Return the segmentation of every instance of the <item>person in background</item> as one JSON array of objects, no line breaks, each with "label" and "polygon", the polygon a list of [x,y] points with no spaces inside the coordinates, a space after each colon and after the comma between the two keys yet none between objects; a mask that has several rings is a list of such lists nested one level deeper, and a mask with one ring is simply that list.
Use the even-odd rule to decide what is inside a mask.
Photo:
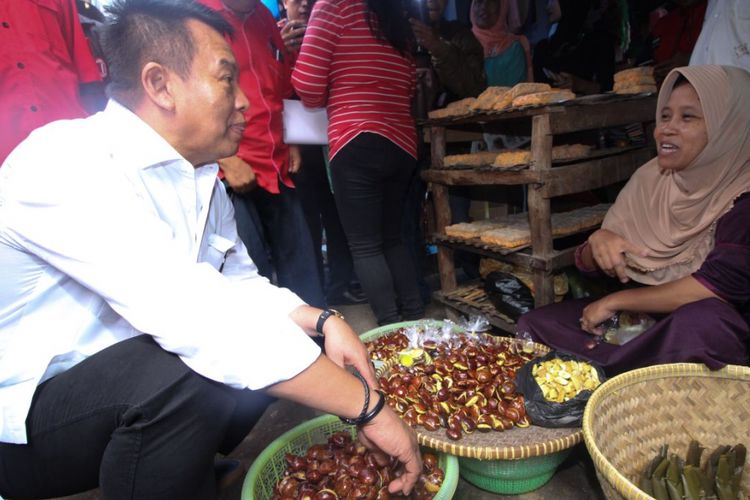
[{"label": "person in background", "polygon": [[533,73],[530,48],[529,43],[525,36],[512,34],[508,27],[508,18],[510,3],[514,0],[473,0],[471,6],[471,13],[472,31],[481,44],[484,50],[484,64],[488,86],[506,86],[511,87],[520,82],[527,81],[533,81]]},{"label": "person in background", "polygon": [[702,28],[690,59],[690,65],[713,64],[729,65],[743,68],[750,73],[750,3],[746,0],[709,0]]},{"label": "person in background", "polygon": [[[658,97],[654,135],[658,156],[641,167],[625,185],[601,226],[576,252],[576,267],[585,272],[601,272],[625,284],[635,282],[637,286],[622,289],[600,298],[569,301],[536,309],[519,318],[518,332],[529,332],[534,339],[562,351],[574,353],[600,363],[609,375],[653,364],[680,362],[700,362],[715,370],[727,364],[747,365],[750,336],[750,120],[750,74],[738,67],[706,65],[674,69],[665,79]],[[655,324],[622,346],[600,341],[607,320],[623,311],[653,315]]]},{"label": "person in background", "polygon": [[[315,251],[318,276],[325,293],[328,305],[349,304],[358,304],[366,302],[366,298],[360,289],[353,284],[354,270],[352,259],[330,186],[326,159],[327,149],[318,145],[299,145],[303,167],[292,175],[312,239]],[[293,67],[299,52],[314,0],[284,0],[282,12],[286,14],[278,23],[284,43],[291,57]],[[324,233],[328,268],[327,274],[322,251]]]},{"label": "person in background", "polygon": [[276,283],[295,292],[310,304],[324,308],[326,301],[320,281],[309,277],[317,275],[315,251],[299,198],[290,175],[300,170],[302,162],[298,146],[287,146],[283,141],[282,100],[292,96],[293,92],[290,81],[291,59],[269,9],[258,0],[200,0],[206,5],[222,13],[237,33],[231,43],[239,65],[239,84],[251,102],[246,112],[247,125],[237,155],[219,161],[225,180],[231,189],[240,234],[261,274],[269,278],[275,276]]},{"label": "person in background", "polygon": [[417,42],[421,48],[425,50],[429,58],[429,63],[419,68],[421,70],[430,70],[432,75],[418,75],[427,80],[424,113],[436,107],[443,107],[450,102],[467,97],[477,97],[487,86],[484,70],[482,48],[469,28],[457,21],[447,21],[442,17],[448,0],[411,0],[411,3],[422,9],[421,13],[411,11],[409,20]]},{"label": "person in background", "polygon": [[672,69],[688,65],[692,51],[700,33],[706,9],[706,0],[678,0],[675,7],[657,21],[651,31],[650,38],[653,58],[654,76],[659,85]]},{"label": "person in background", "polygon": [[418,319],[424,315],[424,307],[418,288],[413,262],[402,239],[402,220],[408,184],[416,168],[417,143],[415,121],[411,114],[411,102],[415,90],[414,37],[399,0],[316,0],[292,78],[294,89],[307,107],[326,106],[329,118],[328,136],[330,165],[335,199],[354,262],[355,270],[379,324]]},{"label": "person in background", "polygon": [[551,31],[559,20],[560,16],[560,8],[557,0],[530,0],[526,1],[519,1],[519,7],[521,7],[521,17],[523,20],[522,32],[527,38],[532,49],[538,42],[551,36]]},{"label": "person in background", "polygon": [[102,94],[101,75],[79,21],[74,0],[50,0],[45,2],[25,1],[10,1],[0,2],[0,88],[0,165],[17,144],[36,128],[54,120],[80,118],[98,110],[98,97]]},{"label": "person in background", "polygon": [[[299,297],[259,276],[237,234],[232,205],[217,175],[216,159],[233,155],[241,141],[248,101],[238,84],[238,65],[226,38],[233,28],[214,11],[191,0],[128,0],[113,3],[103,40],[110,71],[110,100],[105,110],[85,119],[57,121],[35,131],[11,153],[0,170],[0,359],[0,493],[5,498],[45,498],[66,496],[99,487],[102,498],[215,499],[214,462],[216,452],[228,453],[250,430],[274,395],[357,421],[362,443],[401,460],[403,475],[387,485],[390,492],[409,493],[422,470],[415,433],[383,402],[365,346],[341,317],[305,304]],[[325,356],[309,337],[324,334]],[[343,368],[348,365],[359,371],[360,380]]]},{"label": "person in background", "polygon": [[612,90],[615,67],[616,48],[618,41],[619,14],[616,0],[559,0],[561,16],[557,29],[551,37],[538,43],[534,50],[533,57],[534,81],[549,83],[556,87],[569,89],[579,94],[594,94]]}]

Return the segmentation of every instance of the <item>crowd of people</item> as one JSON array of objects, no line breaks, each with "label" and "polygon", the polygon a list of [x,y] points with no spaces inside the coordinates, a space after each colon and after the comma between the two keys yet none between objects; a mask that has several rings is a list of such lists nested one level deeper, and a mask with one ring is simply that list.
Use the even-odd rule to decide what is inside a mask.
[{"label": "crowd of people", "polygon": [[[454,100],[478,95],[487,88],[538,80],[585,95],[609,91],[618,68],[652,64],[661,87],[656,110],[656,158],[639,169],[620,194],[601,227],[576,252],[579,270],[637,284],[595,300],[569,301],[531,311],[517,325],[543,344],[599,362],[610,374],[661,361],[700,361],[712,368],[748,362],[750,286],[750,73],[750,4],[742,0],[686,0],[644,3],[621,0],[474,0],[449,20],[447,0],[282,0],[278,19],[261,0],[115,0],[105,13],[86,17],[87,1],[0,2],[0,438],[0,496],[17,497],[65,496],[99,486],[106,498],[214,498],[214,457],[232,451],[275,397],[289,399],[355,421],[364,444],[400,460],[402,473],[389,484],[389,491],[409,493],[422,469],[415,435],[384,403],[364,345],[332,304],[368,302],[379,325],[424,317],[426,302],[420,257],[419,217],[425,188],[418,175],[427,155],[417,118]],[[283,116],[285,99],[327,109],[327,144],[285,144]],[[655,314],[657,325],[626,346],[588,345],[603,321],[622,309]]]}]

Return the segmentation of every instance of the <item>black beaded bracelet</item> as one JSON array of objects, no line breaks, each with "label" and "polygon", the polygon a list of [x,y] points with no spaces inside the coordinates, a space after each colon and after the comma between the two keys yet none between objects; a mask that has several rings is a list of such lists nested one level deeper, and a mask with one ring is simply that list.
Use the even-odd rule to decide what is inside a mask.
[{"label": "black beaded bracelet", "polygon": [[361,420],[367,416],[367,410],[369,406],[370,398],[370,389],[368,384],[362,375],[356,370],[353,373],[360,381],[364,387],[365,393],[364,404],[362,410],[358,416],[354,418],[339,417],[341,421],[350,425],[358,425]]},{"label": "black beaded bracelet", "polygon": [[376,391],[380,397],[374,408],[357,422],[356,425],[361,426],[366,424],[375,418],[380,412],[383,408],[385,404],[386,398],[384,393],[380,390],[376,390]]}]

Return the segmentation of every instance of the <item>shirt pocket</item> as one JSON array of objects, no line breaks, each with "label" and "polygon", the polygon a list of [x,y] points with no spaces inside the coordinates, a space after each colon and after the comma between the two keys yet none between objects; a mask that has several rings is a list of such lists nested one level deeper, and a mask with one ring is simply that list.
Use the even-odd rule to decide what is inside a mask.
[{"label": "shirt pocket", "polygon": [[[67,26],[66,17],[59,3],[52,0],[29,0],[29,7],[33,12],[28,13],[36,18],[29,25],[31,38],[33,39],[35,48],[40,52],[53,54],[58,61],[68,65],[72,63],[69,44],[66,38],[66,33],[72,41],[74,25]],[[77,15],[71,22],[79,22]]]},{"label": "shirt pocket", "polygon": [[227,256],[229,252],[235,245],[233,241],[217,234],[210,234],[207,240],[207,249],[202,261],[207,262],[220,272],[222,271]]}]

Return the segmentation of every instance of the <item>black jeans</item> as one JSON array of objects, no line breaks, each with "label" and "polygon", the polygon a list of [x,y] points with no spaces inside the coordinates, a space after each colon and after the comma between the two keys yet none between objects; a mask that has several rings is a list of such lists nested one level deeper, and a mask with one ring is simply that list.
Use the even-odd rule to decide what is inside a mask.
[{"label": "black jeans", "polygon": [[330,162],[336,203],[351,251],[356,273],[378,321],[381,325],[403,320],[417,319],[423,317],[424,309],[418,288],[413,260],[402,239],[402,221],[409,181],[416,167],[416,160],[395,144],[381,135],[370,133],[362,133],[342,148]]},{"label": "black jeans", "polygon": [[29,442],[25,445],[0,443],[0,495],[14,499],[58,497],[85,491],[100,486],[103,499],[212,499],[216,494],[213,464],[216,452],[228,453],[237,446],[273,399],[261,392],[234,389],[202,377],[189,368],[175,355],[163,350],[150,336],[142,335],[114,345],[92,356],[65,372],[46,381],[37,388],[26,423]]},{"label": "black jeans", "polygon": [[[277,286],[289,288],[307,303],[313,306],[323,308],[327,306],[322,284],[318,278],[315,251],[309,229],[296,190],[279,183],[280,194],[273,194],[257,187],[248,194],[240,195],[233,193],[232,197],[239,235],[259,270],[260,274],[273,281],[272,271],[275,271]],[[270,250],[271,263],[267,262]]]}]

